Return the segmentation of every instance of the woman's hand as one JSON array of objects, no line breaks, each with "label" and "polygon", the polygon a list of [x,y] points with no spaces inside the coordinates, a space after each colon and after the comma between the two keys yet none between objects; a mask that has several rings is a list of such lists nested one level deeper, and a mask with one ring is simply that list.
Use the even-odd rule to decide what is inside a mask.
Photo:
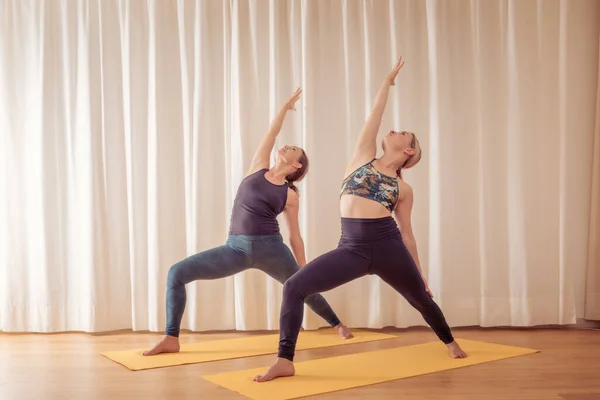
[{"label": "woman's hand", "polygon": [[396,85],[395,84],[395,80],[401,68],[403,67],[404,63],[402,56],[400,56],[399,60],[390,73],[387,78],[388,83],[392,86]]},{"label": "woman's hand", "polygon": [[298,88],[294,94],[286,101],[285,105],[286,109],[294,111],[296,110],[295,105],[295,104],[298,100],[302,92],[302,88]]},{"label": "woman's hand", "polygon": [[273,120],[272,120],[267,133],[263,138],[253,156],[247,175],[251,174],[263,168],[269,168],[270,162],[269,160],[271,152],[274,146],[276,138],[280,132],[287,112],[289,110],[295,110],[295,104],[298,100],[302,91],[299,87],[294,94],[285,102],[283,106]]},{"label": "woman's hand", "polygon": [[426,292],[428,293],[431,298],[433,298],[434,297],[430,289],[429,289],[427,280],[423,277],[422,277],[425,287]]},{"label": "woman's hand", "polygon": [[427,285],[426,286],[426,291],[430,296],[432,298],[434,297],[431,291]]},{"label": "woman's hand", "polygon": [[401,56],[392,71],[382,82],[379,90],[375,98],[373,108],[366,121],[360,134],[351,160],[347,165],[344,175],[347,176],[358,167],[368,162],[376,157],[377,149],[377,135],[381,124],[384,111],[387,103],[389,90],[391,86],[395,85],[395,80],[400,70],[404,64],[404,60]]}]

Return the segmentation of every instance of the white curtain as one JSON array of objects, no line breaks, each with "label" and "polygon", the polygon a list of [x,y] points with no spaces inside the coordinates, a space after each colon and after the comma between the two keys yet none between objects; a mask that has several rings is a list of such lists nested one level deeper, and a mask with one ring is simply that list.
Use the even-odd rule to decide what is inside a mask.
[{"label": "white curtain", "polygon": [[[589,231],[588,261],[587,268],[585,309],[584,318],[592,320],[600,321],[600,85],[598,84],[596,103],[596,119],[595,130],[592,181],[591,179],[592,191]],[[600,84],[600,59],[598,67],[598,81]]]},{"label": "white curtain", "polygon": [[[335,247],[339,236],[339,189],[344,169],[380,82],[401,53],[407,61],[391,94],[381,131],[403,128],[417,133],[425,153],[420,164],[403,175],[416,191],[413,222],[423,265],[435,296],[451,325],[520,326],[574,323],[586,308],[586,267],[590,247],[591,188],[598,79],[600,3],[595,0],[311,1],[238,1],[0,0],[0,331],[99,331],[125,329],[161,331],[165,325],[165,282],[170,265],[189,255],[224,243],[234,194],[255,148],[281,103],[300,85],[305,90],[298,111],[288,117],[278,142],[304,146],[311,160],[311,171],[301,186],[301,225],[309,260]],[[196,330],[277,329],[282,285],[254,270],[231,278],[188,285],[188,302],[182,328]],[[377,277],[365,277],[324,294],[344,322],[351,326],[370,327],[424,325],[419,314]],[[307,310],[304,327],[313,328],[326,324]]]}]

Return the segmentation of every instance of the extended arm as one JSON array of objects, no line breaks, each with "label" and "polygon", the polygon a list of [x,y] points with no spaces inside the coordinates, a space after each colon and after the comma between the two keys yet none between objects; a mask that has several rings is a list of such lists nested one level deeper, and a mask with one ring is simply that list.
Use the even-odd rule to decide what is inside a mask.
[{"label": "extended arm", "polygon": [[388,100],[389,88],[395,84],[395,79],[399,71],[404,64],[401,56],[399,60],[391,72],[382,83],[375,99],[374,105],[371,112],[364,125],[357,142],[352,159],[348,165],[346,175],[361,165],[371,160],[375,157],[377,148],[376,141],[377,136],[381,123],[383,114]]},{"label": "extended arm", "polygon": [[286,101],[270,125],[267,133],[263,138],[254,154],[248,173],[251,174],[263,168],[269,168],[270,164],[270,154],[274,146],[276,138],[280,132],[288,110],[295,110],[295,103],[299,98],[302,90],[298,88],[292,97]]},{"label": "extended arm", "polygon": [[291,189],[288,189],[288,200],[284,210],[284,214],[289,232],[290,245],[295,258],[299,266],[302,267],[306,264],[305,249],[303,240],[300,232],[298,215],[299,213],[299,197],[297,193]]},{"label": "extended arm", "polygon": [[428,286],[427,280],[422,271],[418,254],[416,240],[412,229],[411,218],[413,203],[413,191],[411,187],[403,181],[399,181],[401,197],[394,211],[394,216],[398,224],[405,245],[412,257],[423,279],[427,292],[432,296]]}]

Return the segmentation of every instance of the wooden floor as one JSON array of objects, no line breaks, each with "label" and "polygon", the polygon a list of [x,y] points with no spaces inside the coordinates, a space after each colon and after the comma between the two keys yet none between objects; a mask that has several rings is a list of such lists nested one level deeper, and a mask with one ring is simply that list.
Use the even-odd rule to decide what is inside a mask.
[{"label": "wooden floor", "polygon": [[[267,366],[274,359],[274,355],[133,372],[99,355],[101,351],[144,347],[155,342],[161,335],[127,332],[101,335],[77,334],[30,335],[0,334],[0,400],[21,400],[170,399],[243,399],[239,394],[226,390],[199,377],[204,374]],[[455,337],[540,349],[541,353],[350,390],[311,397],[318,400],[337,399],[419,399],[552,400],[600,400],[600,330],[509,330],[455,329]],[[427,342],[436,339],[429,330],[382,330],[386,333],[399,334],[398,339],[298,352],[297,361],[327,357]],[[182,342],[188,342],[239,337],[258,333],[237,333],[197,334],[187,333],[182,336]]]}]

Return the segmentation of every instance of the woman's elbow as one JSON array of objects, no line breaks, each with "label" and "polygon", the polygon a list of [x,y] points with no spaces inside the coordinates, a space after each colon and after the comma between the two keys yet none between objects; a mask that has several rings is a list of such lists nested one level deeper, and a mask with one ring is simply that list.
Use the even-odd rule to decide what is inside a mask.
[{"label": "woman's elbow", "polygon": [[289,239],[292,246],[302,245],[303,244],[303,240],[300,234],[299,233],[295,233],[290,235],[290,239]]},{"label": "woman's elbow", "polygon": [[415,244],[416,242],[416,240],[414,234],[411,232],[407,233],[402,233],[402,238],[404,243],[408,245],[409,244]]}]

